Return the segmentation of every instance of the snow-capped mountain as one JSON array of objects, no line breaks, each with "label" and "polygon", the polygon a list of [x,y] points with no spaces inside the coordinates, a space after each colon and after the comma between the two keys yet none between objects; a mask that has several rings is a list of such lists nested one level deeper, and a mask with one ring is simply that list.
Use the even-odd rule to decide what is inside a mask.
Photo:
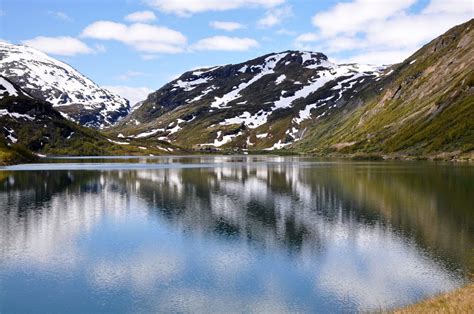
[{"label": "snow-capped mountain", "polygon": [[130,107],[127,100],[107,90],[102,88],[70,66],[51,57],[35,49],[25,46],[8,44],[0,41],[0,74],[16,84],[31,96],[48,102],[65,116],[85,126],[100,128],[112,125],[129,113]]},{"label": "snow-capped mountain", "polygon": [[287,51],[280,53],[270,54],[243,63],[190,71],[148,96],[144,103],[122,122],[117,125],[117,132],[130,137],[155,137],[189,147],[204,147],[227,148],[231,147],[267,149],[278,149],[294,143],[301,139],[312,120],[330,115],[335,111],[341,111],[350,104],[356,107],[359,100],[357,91],[363,89],[380,79],[385,68],[375,66],[355,64],[337,64],[330,62],[324,54],[299,51]]}]

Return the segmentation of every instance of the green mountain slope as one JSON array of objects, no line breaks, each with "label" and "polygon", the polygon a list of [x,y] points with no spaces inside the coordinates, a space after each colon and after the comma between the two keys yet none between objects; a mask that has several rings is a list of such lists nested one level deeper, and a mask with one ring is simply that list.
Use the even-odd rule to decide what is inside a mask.
[{"label": "green mountain slope", "polygon": [[353,153],[357,152],[411,156],[464,156],[472,158],[474,144],[474,19],[450,30],[426,45],[402,63],[393,67],[393,72],[389,78],[382,80],[383,86],[378,95],[368,97],[364,105],[352,112],[345,114],[341,113],[332,119],[315,121],[310,134],[295,147],[303,151],[322,154],[336,153]]}]

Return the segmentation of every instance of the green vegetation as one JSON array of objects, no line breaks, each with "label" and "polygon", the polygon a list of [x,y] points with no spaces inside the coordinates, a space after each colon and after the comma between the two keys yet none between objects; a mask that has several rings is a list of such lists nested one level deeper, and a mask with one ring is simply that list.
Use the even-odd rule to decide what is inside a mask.
[{"label": "green vegetation", "polygon": [[364,105],[350,112],[340,113],[332,118],[319,121],[312,128],[308,137],[295,146],[303,151],[315,154],[351,155],[356,153],[361,154],[372,154],[394,158],[465,159],[473,159],[474,145],[474,58],[472,57],[474,24],[474,19],[466,23],[454,28],[430,43],[395,68],[391,78],[382,78],[382,93],[365,93]]},{"label": "green vegetation", "polygon": [[21,144],[16,144],[8,146],[4,137],[0,134],[0,166],[11,164],[19,163],[32,162],[38,158],[33,154]]},{"label": "green vegetation", "polygon": [[[0,100],[0,109],[20,116],[20,118],[15,118],[10,115],[0,115],[0,123],[3,127],[3,133],[0,133],[0,164],[4,165],[8,164],[30,162],[38,159],[33,153],[48,155],[77,156],[122,155],[158,155],[175,151],[179,152],[179,148],[166,142],[154,140],[133,140],[120,142],[109,138],[97,130],[86,128],[67,120],[48,103],[38,100],[23,96],[17,97],[5,97]],[[16,140],[6,140],[7,136]],[[21,118],[26,115],[31,118]]]}]

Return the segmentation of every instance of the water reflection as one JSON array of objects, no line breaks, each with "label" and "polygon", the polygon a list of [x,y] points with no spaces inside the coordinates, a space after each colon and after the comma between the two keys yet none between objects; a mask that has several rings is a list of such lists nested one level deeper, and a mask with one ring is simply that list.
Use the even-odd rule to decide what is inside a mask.
[{"label": "water reflection", "polygon": [[368,310],[405,304],[442,290],[450,290],[462,284],[473,267],[469,263],[470,246],[473,241],[473,168],[468,166],[396,163],[311,163],[305,160],[269,159],[208,158],[195,161],[178,159],[181,165],[173,167],[158,159],[166,167],[151,169],[146,166],[132,169],[127,163],[113,170],[89,170],[87,165],[81,170],[0,172],[0,311],[48,309],[86,311],[198,311],[215,310],[260,312]]}]

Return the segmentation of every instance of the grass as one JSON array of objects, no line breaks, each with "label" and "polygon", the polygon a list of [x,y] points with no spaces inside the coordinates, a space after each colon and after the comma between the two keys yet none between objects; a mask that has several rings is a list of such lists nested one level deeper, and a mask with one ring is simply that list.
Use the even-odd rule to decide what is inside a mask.
[{"label": "grass", "polygon": [[474,284],[471,284],[449,293],[442,294],[416,304],[408,306],[404,308],[393,311],[393,313],[401,314],[408,313],[474,313]]}]

